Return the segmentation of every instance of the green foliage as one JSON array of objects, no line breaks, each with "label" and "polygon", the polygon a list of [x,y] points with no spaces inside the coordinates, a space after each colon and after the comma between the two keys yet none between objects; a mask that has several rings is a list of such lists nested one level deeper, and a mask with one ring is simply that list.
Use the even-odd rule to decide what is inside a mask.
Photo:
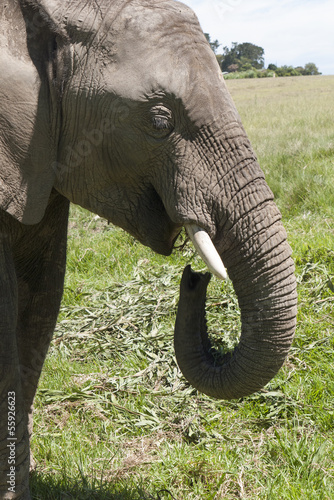
[{"label": "green foliage", "polygon": [[[275,72],[277,76],[291,76],[312,75],[319,75],[321,74],[318,70],[317,66],[313,63],[307,63],[304,68],[300,66],[295,68],[291,66],[286,66],[276,67]],[[275,66],[273,65],[269,65],[268,67],[269,69],[269,66]]]},{"label": "green foliage", "polygon": [[276,71],[277,76],[298,76],[301,74],[291,66],[287,66],[285,65],[277,68]]},{"label": "green foliage", "polygon": [[279,67],[271,63],[265,71],[264,66],[264,49],[249,42],[241,43],[233,42],[231,48],[224,46],[222,54],[217,54],[218,48],[221,44],[216,40],[212,42],[209,34],[205,33],[206,38],[216,56],[218,62],[223,72],[228,73],[224,79],[260,78],[277,76],[279,77],[286,76],[292,76],[321,75],[316,65],[312,62],[305,64],[305,67],[299,66],[294,68],[286,65]]},{"label": "green foliage", "polygon": [[233,71],[236,66],[239,71],[245,71],[252,68],[259,69],[264,68],[264,49],[251,43],[247,42],[239,44],[240,43],[233,42],[231,48],[225,47],[223,49],[223,57],[221,60],[221,68],[223,72],[227,71]]},{"label": "green foliage", "polygon": [[279,67],[273,64],[269,64],[267,69],[258,70],[247,63],[240,67],[241,72],[236,70],[240,69],[238,65],[233,65],[229,66],[229,73],[223,76],[227,79],[260,78],[269,77],[279,76],[277,77],[288,76],[318,75],[322,74],[318,70],[318,69],[314,63],[310,63],[306,64],[304,68],[302,67],[283,66]]},{"label": "green foliage", "polygon": [[211,36],[207,33],[204,33],[205,36],[210,45],[211,48],[216,55],[216,53],[220,44],[218,41],[219,40],[211,41]]},{"label": "green foliage", "polygon": [[302,74],[309,75],[319,75],[321,74],[318,70],[317,66],[313,63],[308,63],[306,64],[305,65],[304,72],[302,72]]},{"label": "green foliage", "polygon": [[[277,376],[260,392],[238,401],[217,401],[200,394],[187,384],[176,366],[172,339],[180,277],[183,267],[190,262],[197,270],[203,266],[189,244],[180,248],[167,258],[155,254],[135,241],[131,236],[77,207],[71,208],[66,284],[57,330],[44,368],[36,400],[34,434],[31,446],[38,466],[31,479],[33,500],[90,499],[121,500],[232,500],[239,498],[254,500],[328,500],[334,498],[334,372],[333,368],[334,328],[333,312],[334,302],[334,132],[328,124],[334,122],[334,77],[300,78],[286,78],[227,81],[228,86],[281,211],[296,265],[299,298],[297,331],[289,357]],[[240,329],[240,314],[236,297],[229,281],[224,284],[212,278],[207,299],[208,327],[214,338],[230,348],[236,342]]]},{"label": "green foliage", "polygon": [[248,78],[265,78],[269,77],[271,78],[275,76],[275,72],[271,70],[263,70],[259,71],[254,68],[250,68],[250,69],[240,72],[238,71],[229,73],[224,75],[224,79],[227,80],[241,79]]}]

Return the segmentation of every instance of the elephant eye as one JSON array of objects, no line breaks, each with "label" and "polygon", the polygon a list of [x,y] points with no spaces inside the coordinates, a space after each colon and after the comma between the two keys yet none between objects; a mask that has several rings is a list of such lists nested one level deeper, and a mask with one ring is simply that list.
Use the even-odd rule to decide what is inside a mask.
[{"label": "elephant eye", "polygon": [[162,106],[156,106],[151,109],[151,116],[152,132],[154,136],[159,138],[163,138],[170,134],[174,128],[172,116],[172,112],[168,109]]},{"label": "elephant eye", "polygon": [[157,115],[152,118],[153,125],[155,129],[159,130],[163,130],[168,129],[172,126],[166,117]]}]

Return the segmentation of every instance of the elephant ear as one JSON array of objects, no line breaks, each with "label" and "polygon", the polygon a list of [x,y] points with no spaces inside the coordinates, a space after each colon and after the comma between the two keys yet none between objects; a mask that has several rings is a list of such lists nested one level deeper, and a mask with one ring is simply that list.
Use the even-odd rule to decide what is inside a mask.
[{"label": "elephant ear", "polygon": [[70,69],[70,51],[67,36],[64,30],[59,27],[43,4],[44,0],[22,0],[7,4],[0,16],[1,30],[0,73],[6,77],[0,79],[0,207],[24,224],[36,224],[42,219],[54,184],[55,174],[53,167],[56,163],[59,137],[61,125],[61,104],[63,88],[67,73]]}]

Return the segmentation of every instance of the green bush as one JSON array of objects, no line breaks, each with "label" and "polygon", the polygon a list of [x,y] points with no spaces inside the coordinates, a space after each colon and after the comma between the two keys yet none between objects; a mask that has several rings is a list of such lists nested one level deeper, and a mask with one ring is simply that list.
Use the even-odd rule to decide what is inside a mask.
[{"label": "green bush", "polygon": [[232,72],[224,75],[224,78],[228,80],[231,79],[235,79],[254,78],[258,78],[273,77],[275,72],[274,71],[264,70],[257,70],[254,68],[252,68],[246,71],[234,72]]},{"label": "green bush", "polygon": [[261,78],[278,76],[279,77],[291,76],[314,75],[320,75],[318,69],[314,63],[310,63],[306,64],[304,68],[300,66],[296,67],[284,65],[280,67],[272,64],[268,64],[268,69],[257,69],[253,67],[248,63],[246,63],[241,66],[241,71],[233,71],[224,75],[224,79],[232,79],[255,78]]}]

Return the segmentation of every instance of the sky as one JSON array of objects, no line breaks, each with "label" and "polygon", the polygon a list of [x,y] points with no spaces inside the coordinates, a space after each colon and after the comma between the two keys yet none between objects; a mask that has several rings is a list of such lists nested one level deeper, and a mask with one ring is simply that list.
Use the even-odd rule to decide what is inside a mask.
[{"label": "sky", "polygon": [[191,7],[196,13],[204,32],[209,33],[212,41],[216,39],[222,44],[217,53],[225,46],[231,47],[232,42],[250,42],[263,48],[265,52],[265,67],[272,63],[278,66],[286,65],[291,66],[303,66],[307,63],[312,62],[316,64],[320,72],[325,75],[334,74],[334,0],[181,0],[187,5]]}]

